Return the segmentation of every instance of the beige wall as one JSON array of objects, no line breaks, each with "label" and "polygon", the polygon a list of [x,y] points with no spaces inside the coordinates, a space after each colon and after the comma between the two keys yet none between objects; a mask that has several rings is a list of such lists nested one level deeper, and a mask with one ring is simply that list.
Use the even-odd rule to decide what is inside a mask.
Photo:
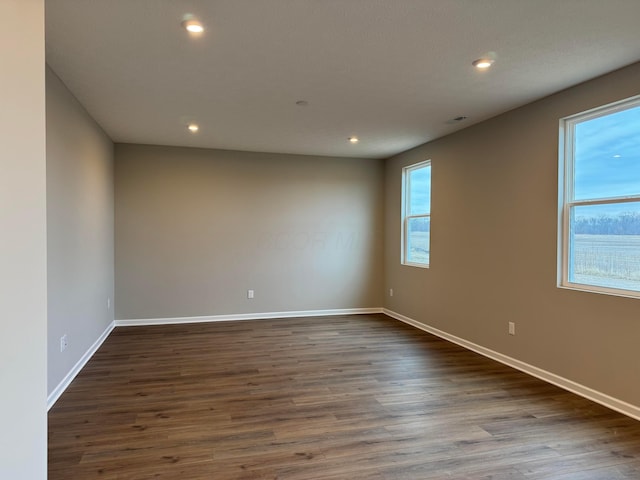
[{"label": "beige wall", "polygon": [[[116,145],[115,189],[116,195],[116,319],[135,319],[381,307],[382,296],[383,216],[383,161],[131,145]],[[247,289],[255,289],[255,299],[247,300]]]},{"label": "beige wall", "polygon": [[[636,64],[422,146],[388,160],[386,166],[386,289],[394,288],[394,297],[386,296],[386,307],[405,316],[579,383],[640,407],[640,362],[638,358],[638,340],[640,336],[640,300],[556,288],[558,120],[562,117],[640,93],[640,64]],[[400,201],[402,167],[425,159],[432,159],[432,228],[431,269],[400,266]],[[516,323],[516,336],[508,336],[507,324],[510,320]]]},{"label": "beige wall", "polygon": [[46,217],[44,6],[44,0],[1,0],[0,5],[0,290],[0,336],[2,343],[0,350],[0,479],[37,480],[46,479]]},{"label": "beige wall", "polygon": [[[113,321],[113,307],[108,307],[108,299],[114,298],[113,169],[113,144],[51,69],[46,72],[47,140],[47,236],[48,258],[48,394],[52,393],[74,366]],[[60,336],[67,334],[68,346],[64,352],[60,352]]]}]

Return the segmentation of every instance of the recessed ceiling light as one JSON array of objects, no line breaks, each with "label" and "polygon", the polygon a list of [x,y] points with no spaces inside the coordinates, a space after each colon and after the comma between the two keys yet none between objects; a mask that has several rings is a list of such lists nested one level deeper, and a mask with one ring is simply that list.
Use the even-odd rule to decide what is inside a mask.
[{"label": "recessed ceiling light", "polygon": [[348,138],[349,142],[353,144],[357,144],[359,141],[359,139],[357,137],[353,136]]},{"label": "recessed ceiling light", "polygon": [[192,123],[188,125],[187,128],[191,133],[196,133],[199,131],[199,127],[197,124],[193,123]]},{"label": "recessed ceiling light", "polygon": [[472,62],[473,66],[479,69],[487,69],[493,65],[494,61],[493,59],[489,58],[481,58]]},{"label": "recessed ceiling light", "polygon": [[190,19],[182,22],[183,27],[189,32],[192,33],[201,33],[205,30],[203,26],[198,20],[194,19]]}]

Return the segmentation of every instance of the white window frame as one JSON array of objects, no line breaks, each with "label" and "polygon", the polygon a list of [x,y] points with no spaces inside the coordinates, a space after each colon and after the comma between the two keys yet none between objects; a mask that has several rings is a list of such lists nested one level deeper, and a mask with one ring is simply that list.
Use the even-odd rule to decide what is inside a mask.
[{"label": "white window frame", "polygon": [[[431,208],[428,214],[411,215],[407,215],[410,203],[410,192],[411,194],[410,175],[411,171],[420,169],[431,165],[431,160],[427,160],[418,163],[403,167],[402,174],[402,211],[401,209],[402,219],[401,248],[401,264],[404,265],[425,268],[430,268],[431,252],[431,228],[429,232],[429,263],[417,262],[412,262],[407,259],[408,224],[411,219],[418,218],[431,218]],[[430,197],[431,195],[431,184],[430,186]]]},{"label": "white window frame", "polygon": [[579,123],[640,106],[640,95],[560,119],[559,134],[559,159],[558,182],[559,186],[558,231],[558,281],[558,287],[575,290],[626,297],[640,298],[640,292],[629,290],[574,282],[570,282],[570,243],[571,207],[598,205],[631,203],[640,201],[640,194],[610,197],[594,198],[579,200],[574,200],[575,146],[575,126]]}]

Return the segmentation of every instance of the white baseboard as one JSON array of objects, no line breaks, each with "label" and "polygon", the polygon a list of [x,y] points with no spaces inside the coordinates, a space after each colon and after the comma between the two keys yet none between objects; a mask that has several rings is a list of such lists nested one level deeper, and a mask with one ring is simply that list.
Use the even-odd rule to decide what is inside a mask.
[{"label": "white baseboard", "polygon": [[286,318],[309,317],[382,313],[383,313],[383,308],[354,308],[352,309],[308,310],[302,311],[267,312],[263,313],[235,314],[206,316],[184,317],[162,318],[132,319],[116,320],[114,325],[119,326],[135,326],[158,325],[213,322],[255,320]]},{"label": "white baseboard", "polygon": [[95,353],[115,327],[128,326],[160,325],[194,323],[251,320],[286,318],[365,314],[383,313],[383,307],[373,308],[337,309],[325,310],[295,311],[242,314],[219,315],[211,316],[185,317],[146,319],[114,320],[74,366],[65,377],[47,397],[47,411],[51,408],[90,359]]},{"label": "white baseboard", "polygon": [[640,421],[640,407],[625,402],[565,378],[479,345],[417,321],[388,309],[383,309],[383,313],[398,320],[480,354],[566,390],[593,401],[611,409]]},{"label": "white baseboard", "polygon": [[94,354],[106,339],[116,326],[115,322],[111,322],[105,330],[95,342],[91,346],[69,372],[64,378],[48,396],[47,401],[47,411],[52,408],[55,403],[62,394],[68,387],[73,380]]},{"label": "white baseboard", "polygon": [[342,309],[276,312],[189,317],[119,320],[112,322],[47,398],[47,411],[51,408],[84,366],[95,353],[116,326],[137,326],[232,321],[286,318],[383,313],[398,320],[516,369],[588,399],[635,419],[640,421],[640,407],[625,402],[560,376],[453,335],[417,321],[393,311],[381,308],[359,308],[355,309]]}]

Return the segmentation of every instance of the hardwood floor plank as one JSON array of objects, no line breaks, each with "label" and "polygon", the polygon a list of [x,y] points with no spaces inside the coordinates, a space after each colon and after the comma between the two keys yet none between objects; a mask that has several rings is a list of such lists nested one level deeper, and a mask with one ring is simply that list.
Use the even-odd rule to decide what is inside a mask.
[{"label": "hardwood floor plank", "polygon": [[632,419],[382,315],[349,316],[117,328],[79,374],[49,413],[49,480],[140,480],[144,479],[291,480],[492,479],[619,480],[640,478],[640,423]]}]

